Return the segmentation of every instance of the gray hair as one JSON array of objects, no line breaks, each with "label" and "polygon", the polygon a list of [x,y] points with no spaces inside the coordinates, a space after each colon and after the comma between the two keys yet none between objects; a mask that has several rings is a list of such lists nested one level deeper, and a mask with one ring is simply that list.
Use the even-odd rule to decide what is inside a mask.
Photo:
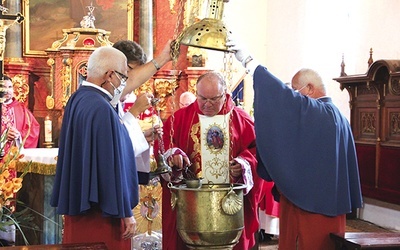
[{"label": "gray hair", "polygon": [[96,49],[90,56],[88,60],[87,67],[87,73],[89,77],[96,78],[101,78],[107,71],[112,70],[119,70],[123,69],[123,67],[127,65],[127,60],[125,56],[122,52],[117,49],[110,46],[103,46]]}]

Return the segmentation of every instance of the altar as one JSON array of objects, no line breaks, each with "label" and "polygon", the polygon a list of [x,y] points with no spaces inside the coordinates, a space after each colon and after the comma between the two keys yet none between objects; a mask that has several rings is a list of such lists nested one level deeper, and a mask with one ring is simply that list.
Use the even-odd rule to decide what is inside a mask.
[{"label": "altar", "polygon": [[[39,231],[30,229],[23,229],[24,232],[30,245],[47,244],[57,244],[61,243],[62,235],[62,216],[56,214],[56,209],[50,206],[50,201],[56,169],[56,165],[58,152],[58,148],[32,148],[28,149],[22,149],[20,154],[25,156],[17,162],[17,168],[20,173],[28,166],[27,173],[23,180],[23,184],[22,188],[18,193],[18,200],[23,202],[30,208],[39,213],[33,215],[35,216],[34,223],[39,227]],[[16,245],[24,245],[23,241],[17,236]]]}]

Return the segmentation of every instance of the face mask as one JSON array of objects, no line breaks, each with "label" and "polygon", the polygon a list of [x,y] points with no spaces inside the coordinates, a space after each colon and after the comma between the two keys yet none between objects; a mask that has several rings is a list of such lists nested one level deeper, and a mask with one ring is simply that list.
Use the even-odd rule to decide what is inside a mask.
[{"label": "face mask", "polygon": [[114,89],[114,93],[113,97],[110,102],[113,107],[116,107],[121,97],[123,91],[126,85],[126,82],[122,80],[121,79],[121,83],[119,87],[117,88],[110,82],[109,82]]}]

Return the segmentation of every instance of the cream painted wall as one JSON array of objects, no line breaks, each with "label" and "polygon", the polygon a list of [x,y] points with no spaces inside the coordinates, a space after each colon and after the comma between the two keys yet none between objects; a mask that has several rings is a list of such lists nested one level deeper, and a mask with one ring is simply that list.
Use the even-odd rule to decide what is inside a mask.
[{"label": "cream painted wall", "polygon": [[[369,49],[373,48],[373,60],[400,58],[400,46],[397,44],[400,36],[397,25],[400,20],[398,13],[400,6],[400,1],[396,0],[342,0],[332,1],[310,0],[279,0],[231,0],[225,4],[224,21],[229,28],[253,56],[269,69],[272,73],[285,82],[290,82],[293,75],[297,70],[303,67],[309,67],[318,71],[326,83],[329,95],[346,116],[349,117],[348,92],[340,90],[338,83],[332,79],[339,76],[341,70],[340,65],[344,55],[345,69],[347,75],[365,73],[368,67]],[[222,71],[223,54],[219,52],[209,51],[207,67]],[[246,77],[245,96],[245,107],[247,111],[251,108],[253,95],[251,83],[251,77]],[[244,69],[235,61],[233,83],[237,81],[243,73]]]},{"label": "cream painted wall", "polygon": [[[373,59],[400,59],[400,47],[399,42],[400,34],[398,27],[400,20],[400,0],[339,0],[335,1],[313,0],[231,0],[225,4],[224,20],[230,30],[240,38],[241,42],[255,58],[268,68],[273,74],[285,82],[290,82],[293,75],[297,70],[303,67],[309,67],[319,71],[327,86],[328,94],[347,117],[349,117],[348,92],[340,90],[338,83],[332,79],[340,75],[342,57],[344,54],[345,71],[348,75],[365,73],[368,67],[369,51],[373,47]],[[361,218],[383,226],[399,230],[400,209],[384,207],[374,200],[368,199],[364,208],[359,213]],[[207,66],[214,69],[222,69],[222,52],[210,52]],[[246,77],[245,96],[245,109],[249,111],[252,105],[253,95],[251,83],[251,77]],[[234,80],[239,78],[244,70],[235,60],[233,68],[235,73]],[[383,213],[391,215],[392,219],[381,220]]]}]

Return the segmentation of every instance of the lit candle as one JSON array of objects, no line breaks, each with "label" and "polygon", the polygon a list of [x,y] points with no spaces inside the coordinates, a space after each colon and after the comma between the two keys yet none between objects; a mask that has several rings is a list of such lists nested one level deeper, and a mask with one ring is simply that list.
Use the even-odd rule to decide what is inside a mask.
[{"label": "lit candle", "polygon": [[45,138],[45,142],[51,142],[52,140],[52,121],[51,121],[49,116],[46,116],[44,123],[44,130]]}]

